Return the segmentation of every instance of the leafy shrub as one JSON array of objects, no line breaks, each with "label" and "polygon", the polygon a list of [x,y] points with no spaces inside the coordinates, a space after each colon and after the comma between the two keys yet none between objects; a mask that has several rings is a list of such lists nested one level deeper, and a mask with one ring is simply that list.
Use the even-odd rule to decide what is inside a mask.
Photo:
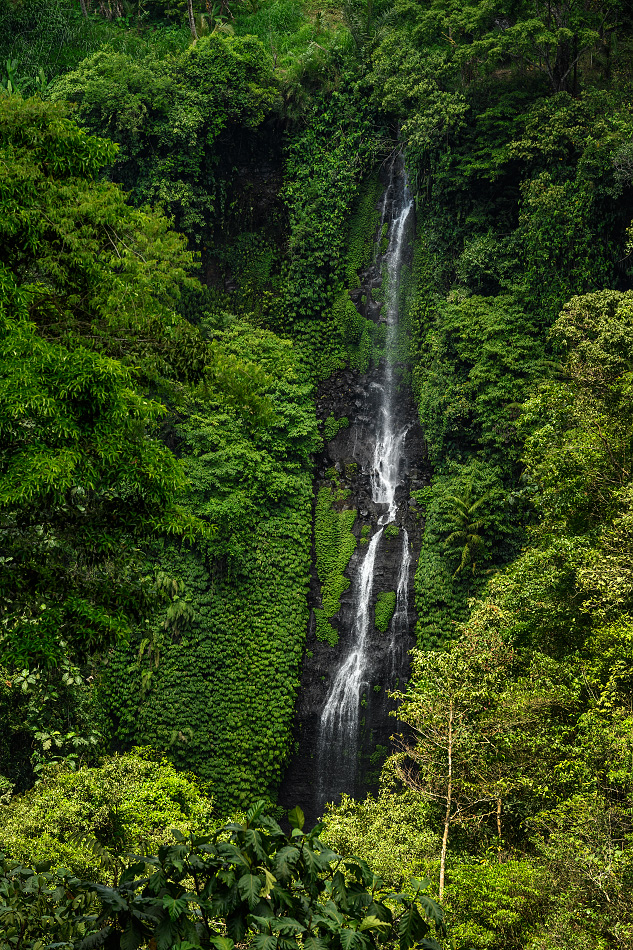
[{"label": "leafy shrub", "polygon": [[171,839],[169,828],[176,827],[184,834],[198,830],[211,819],[212,803],[193,776],[177,772],[168,760],[154,761],[136,752],[108,757],[100,766],[73,771],[64,764],[48,766],[35,787],[0,807],[0,848],[12,858],[30,866],[46,862],[56,867],[70,868],[74,874],[97,881],[102,873],[104,856],[111,864],[120,852],[152,853]]},{"label": "leafy shrub", "polygon": [[263,814],[263,801],[249,810],[244,823],[231,822],[212,835],[187,838],[175,831],[176,844],[161,847],[157,856],[125,855],[125,868],[114,887],[82,882],[67,875],[36,874],[0,857],[0,888],[3,895],[0,920],[13,945],[37,950],[44,916],[49,939],[88,936],[89,945],[139,946],[151,942],[165,949],[187,946],[231,950],[245,942],[272,950],[316,949],[337,950],[354,945],[360,950],[375,950],[386,940],[404,950],[420,945],[428,950],[442,950],[436,939],[446,935],[442,910],[425,892],[428,881],[411,881],[408,895],[392,893],[362,859],[342,858],[319,840],[320,825],[304,835],[301,809],[290,811],[291,836],[287,836],[273,819]]}]

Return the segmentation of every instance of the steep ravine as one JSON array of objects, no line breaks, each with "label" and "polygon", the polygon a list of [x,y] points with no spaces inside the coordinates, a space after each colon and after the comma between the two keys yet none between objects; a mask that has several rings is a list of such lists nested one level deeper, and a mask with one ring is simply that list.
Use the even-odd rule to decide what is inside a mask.
[{"label": "steep ravine", "polygon": [[[339,798],[342,791],[358,796],[374,787],[397,722],[389,713],[395,707],[387,692],[408,678],[408,652],[414,644],[415,618],[413,584],[423,525],[412,491],[428,485],[430,475],[423,438],[410,388],[401,382],[401,365],[383,359],[362,375],[346,369],[321,384],[316,404],[320,419],[347,417],[349,425],[340,429],[318,458],[314,490],[315,500],[324,486],[340,489],[341,499],[335,503],[336,510],[357,510],[353,531],[357,545],[345,572],[351,583],[341,598],[341,608],[331,621],[339,636],[335,647],[317,638],[314,609],[321,607],[321,588],[314,557],[310,593],[310,618],[294,732],[296,750],[280,790],[280,802],[285,806],[301,805],[310,821],[320,816],[325,802]],[[381,200],[381,219],[376,232],[376,260],[361,276],[361,286],[350,295],[358,310],[376,322],[397,323],[397,287],[399,268],[410,261],[414,215],[407,215],[397,272],[391,274],[391,288],[385,288],[382,276],[387,270],[388,256],[384,246],[384,222],[389,225],[389,240],[393,243],[394,218],[401,210],[392,199],[394,168],[385,172],[385,194]],[[339,726],[324,731],[324,711],[335,693],[338,671],[351,669],[350,660],[358,646],[360,579],[368,552],[373,559],[372,576],[357,721],[347,739]],[[376,449],[384,439],[385,392],[389,392],[389,426],[394,433],[404,433],[392,505],[378,502]],[[408,611],[396,611],[386,633],[375,628],[375,604],[380,593],[396,591],[400,582],[399,604],[408,601]],[[403,572],[406,542],[411,569]]]}]

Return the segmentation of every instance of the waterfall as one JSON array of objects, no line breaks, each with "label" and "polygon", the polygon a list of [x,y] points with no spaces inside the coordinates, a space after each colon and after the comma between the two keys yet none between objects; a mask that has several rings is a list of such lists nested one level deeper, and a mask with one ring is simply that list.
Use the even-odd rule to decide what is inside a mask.
[{"label": "waterfall", "polygon": [[[351,645],[334,678],[321,713],[317,748],[318,768],[318,799],[320,807],[341,792],[354,793],[356,779],[358,743],[363,691],[367,689],[369,660],[367,643],[372,617],[376,557],[387,525],[398,520],[396,493],[402,482],[402,465],[409,425],[398,428],[393,417],[397,383],[394,368],[398,328],[399,279],[414,202],[407,186],[401,156],[396,156],[391,165],[389,183],[382,201],[380,225],[376,242],[375,267],[381,269],[386,293],[380,320],[386,324],[385,357],[380,366],[381,381],[371,385],[379,394],[370,476],[372,501],[383,509],[353,581],[354,612]],[[402,550],[394,613],[390,627],[391,682],[402,665],[404,637],[408,630],[408,592],[411,558],[407,531],[401,527]],[[383,224],[390,221],[388,246],[383,256],[381,249]]]},{"label": "waterfall", "polygon": [[402,528],[402,548],[400,568],[396,593],[396,604],[391,626],[390,654],[391,658],[391,680],[396,686],[397,672],[401,668],[404,658],[403,653],[407,649],[403,635],[407,632],[409,623],[408,596],[410,568],[412,558],[409,543],[409,537],[406,529]]},{"label": "waterfall", "polygon": [[325,804],[324,796],[333,783],[334,775],[343,783],[341,790],[350,791],[349,779],[353,780],[356,770],[356,756],[359,720],[359,704],[366,666],[366,643],[370,620],[370,606],[373,587],[375,556],[382,533],[382,528],[372,537],[358,575],[358,592],[354,631],[355,641],[351,651],[339,669],[333,683],[322,713],[319,739],[318,756],[320,763],[329,762],[328,772],[319,769],[319,799]]}]

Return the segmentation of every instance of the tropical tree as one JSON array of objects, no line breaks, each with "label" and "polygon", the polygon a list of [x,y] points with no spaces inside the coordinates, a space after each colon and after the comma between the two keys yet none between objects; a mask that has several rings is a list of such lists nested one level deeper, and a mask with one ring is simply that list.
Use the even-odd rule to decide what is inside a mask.
[{"label": "tropical tree", "polygon": [[[166,533],[191,538],[209,533],[203,521],[179,508],[175,498],[186,482],[179,463],[157,435],[165,407],[144,390],[151,379],[155,392],[179,375],[200,374],[208,357],[207,343],[174,311],[183,285],[196,285],[188,275],[194,261],[183,240],[161,214],[129,207],[120,188],[99,179],[101,169],[115,158],[116,145],[88,135],[67,117],[66,106],[13,96],[0,100],[0,239],[4,248],[0,272],[0,599],[0,656],[13,684],[7,721],[14,722],[21,738],[13,766],[15,780],[24,781],[22,754],[32,743],[49,756],[77,751],[80,743],[94,736],[79,711],[91,670],[84,665],[94,653],[124,636],[163,599],[139,554],[139,547],[148,537]],[[39,695],[39,714],[33,705]]]},{"label": "tropical tree", "polygon": [[447,855],[451,825],[464,820],[464,814],[472,804],[468,795],[475,743],[473,721],[487,706],[511,659],[510,652],[497,641],[492,651],[482,649],[483,643],[476,645],[471,641],[448,652],[414,652],[411,686],[405,691],[394,695],[402,702],[397,715],[413,729],[414,741],[400,739],[401,748],[388,763],[388,769],[392,770],[405,785],[442,809],[442,835],[439,878],[439,898],[441,902],[444,893]]},{"label": "tropical tree", "polygon": [[579,690],[571,669],[537,653],[531,656],[511,645],[500,630],[499,614],[492,605],[481,604],[450,652],[414,651],[411,683],[405,691],[395,695],[402,702],[397,716],[411,727],[413,738],[398,738],[399,749],[387,763],[387,775],[393,775],[430,804],[442,829],[439,865],[439,898],[443,898],[451,827],[459,826],[486,841],[494,839],[500,856],[504,838],[521,838],[521,831],[510,823],[504,813],[506,805],[522,800],[524,809],[541,808],[553,800],[552,776],[548,764],[558,757],[571,756],[570,744],[573,734],[573,723],[568,714],[578,706]]},{"label": "tropical tree", "polygon": [[193,42],[195,43],[198,39],[196,28],[195,17],[193,7],[193,0],[187,0],[187,10],[189,26]]},{"label": "tropical tree", "polygon": [[204,526],[177,508],[174,495],[185,483],[174,456],[155,436],[155,425],[165,409],[137,389],[138,372],[121,362],[146,356],[146,370],[154,373],[167,349],[160,338],[182,339],[188,329],[172,310],[192,262],[183,242],[161,215],[129,209],[119,188],[93,179],[116,152],[112,143],[88,136],[66,117],[63,106],[15,97],[0,101],[0,206],[4,255],[0,273],[0,509],[5,561],[0,591],[3,615],[3,650],[27,666],[31,660],[56,666],[67,647],[78,657],[124,633],[146,598],[133,564],[135,543],[147,531],[194,533]]},{"label": "tropical tree", "polygon": [[[162,59],[151,54],[141,58],[105,48],[84,60],[76,69],[57,79],[50,91],[51,99],[75,103],[74,117],[87,131],[113,139],[120,147],[110,160],[110,177],[130,191],[130,198],[135,204],[160,203],[174,218],[176,227],[188,236],[192,246],[202,247],[213,243],[215,230],[225,213],[226,194],[235,170],[230,156],[240,149],[245,138],[253,145],[258,139],[256,131],[270,113],[279,95],[270,56],[256,36],[230,36],[226,31],[214,30],[211,35],[203,36],[181,54]],[[191,24],[192,34],[196,29],[195,20]]]},{"label": "tropical tree", "polygon": [[95,881],[115,883],[124,863],[121,856],[129,851],[155,852],[161,845],[172,843],[171,827],[183,833],[199,832],[207,829],[213,810],[212,800],[191,774],[178,772],[170,762],[150,750],[137,748],[132,752],[107,757],[94,766],[75,769],[69,760],[47,766],[40,772],[38,782],[33,788],[14,796],[1,807],[0,849],[28,866],[48,865],[69,868],[75,875]]},{"label": "tropical tree", "polygon": [[474,575],[477,565],[477,558],[483,547],[483,538],[481,532],[484,525],[484,520],[476,518],[476,514],[489,498],[490,492],[473,501],[473,486],[470,482],[462,496],[454,495],[447,495],[446,500],[452,507],[448,520],[453,523],[454,529],[445,540],[446,549],[460,556],[460,562],[453,575],[455,577],[470,565]]}]

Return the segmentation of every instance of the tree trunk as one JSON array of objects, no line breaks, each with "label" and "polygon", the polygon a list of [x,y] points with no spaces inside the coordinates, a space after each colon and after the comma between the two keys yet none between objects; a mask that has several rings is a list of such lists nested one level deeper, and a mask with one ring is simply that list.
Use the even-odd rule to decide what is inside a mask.
[{"label": "tree trunk", "polygon": [[452,803],[452,762],[453,740],[453,702],[451,699],[449,710],[448,749],[448,769],[446,803],[446,809],[443,834],[440,867],[439,892],[439,900],[442,901],[444,888],[446,859]]},{"label": "tree trunk", "polygon": [[501,824],[502,802],[501,798],[497,799],[496,821],[497,825],[498,841],[498,862],[501,863]]},{"label": "tree trunk", "polygon": [[196,42],[198,38],[195,23],[195,19],[193,9],[193,0],[187,0],[187,9],[188,13],[189,25],[193,41]]},{"label": "tree trunk", "polygon": [[80,0],[81,8],[84,18],[88,18],[88,13],[86,4],[86,0]]},{"label": "tree trunk", "polygon": [[556,57],[553,69],[552,84],[556,93],[560,92],[567,91],[568,78],[571,68],[571,54],[569,41],[565,40],[560,42],[556,51]]}]

